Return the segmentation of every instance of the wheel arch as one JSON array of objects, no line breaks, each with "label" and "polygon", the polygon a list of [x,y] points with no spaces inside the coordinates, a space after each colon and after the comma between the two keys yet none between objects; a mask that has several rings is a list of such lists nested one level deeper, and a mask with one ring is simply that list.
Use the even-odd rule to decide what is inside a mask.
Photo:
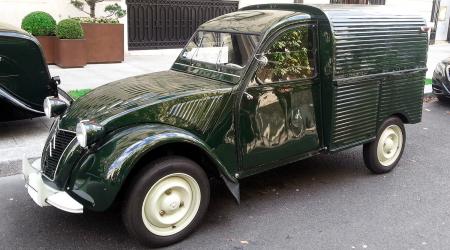
[{"label": "wheel arch", "polygon": [[410,120],[406,114],[402,113],[395,113],[393,114],[385,119],[385,120],[391,117],[398,117],[404,124],[405,122],[405,124],[410,122]]},{"label": "wheel arch", "polygon": [[222,174],[216,161],[202,148],[190,142],[182,141],[175,141],[173,142],[165,143],[149,150],[141,155],[134,165],[131,169],[126,178],[123,185],[122,192],[129,187],[132,181],[131,181],[141,170],[145,168],[146,163],[150,162],[162,157],[174,155],[175,156],[181,156],[189,159],[197,163],[205,172],[209,178],[220,178]]},{"label": "wheel arch", "polygon": [[405,124],[411,123],[411,119],[407,113],[401,112],[394,112],[388,115],[384,115],[379,117],[377,124],[377,131],[384,122],[385,121],[390,118],[394,117],[398,118]]},{"label": "wheel arch", "polygon": [[215,156],[211,154],[210,150],[194,141],[173,139],[173,140],[162,142],[142,153],[133,165],[124,180],[121,188],[116,198],[119,202],[128,188],[133,184],[132,180],[141,170],[145,168],[147,163],[165,156],[181,156],[191,160],[198,164],[205,172],[209,178],[223,179],[228,189],[238,203],[240,202],[239,185],[238,181],[230,175],[226,169]]},{"label": "wheel arch", "polygon": [[[210,176],[220,176],[235,197],[239,198],[239,183],[227,170],[227,169],[215,155],[213,151],[204,141],[187,131],[178,128],[160,124],[144,125],[127,129],[116,134],[110,139],[94,153],[88,156],[81,164],[76,177],[72,181],[73,193],[81,200],[85,200],[85,204],[93,210],[100,211],[106,210],[118,199],[137,172],[145,166],[145,162],[170,154],[184,156],[198,163],[205,171]],[[82,182],[82,186],[77,184]]]}]

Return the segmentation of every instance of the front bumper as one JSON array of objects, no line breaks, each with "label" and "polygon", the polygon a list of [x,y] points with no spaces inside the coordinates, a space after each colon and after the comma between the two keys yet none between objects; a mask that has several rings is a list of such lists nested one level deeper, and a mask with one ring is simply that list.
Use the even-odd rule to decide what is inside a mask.
[{"label": "front bumper", "polygon": [[38,159],[30,163],[28,159],[23,159],[22,164],[22,170],[25,181],[25,186],[27,189],[28,193],[34,201],[37,204],[42,207],[51,205],[61,210],[72,213],[83,213],[83,205],[75,200],[66,192],[54,189],[43,182],[41,171],[41,167],[40,165],[41,159]]}]

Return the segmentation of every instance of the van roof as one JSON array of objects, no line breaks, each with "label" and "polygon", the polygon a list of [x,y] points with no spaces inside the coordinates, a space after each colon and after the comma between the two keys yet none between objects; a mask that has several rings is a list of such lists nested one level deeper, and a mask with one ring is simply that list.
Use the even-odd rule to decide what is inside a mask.
[{"label": "van roof", "polygon": [[223,15],[206,22],[200,26],[200,29],[207,30],[214,30],[226,32],[235,32],[263,34],[275,27],[286,22],[303,20],[318,19],[330,21],[331,26],[337,26],[344,21],[348,23],[363,20],[367,22],[377,22],[372,24],[377,25],[391,21],[399,20],[416,22],[425,22],[422,18],[391,9],[384,6],[376,5],[352,5],[347,4],[343,5],[339,4],[315,5],[293,4],[263,4],[259,5],[254,5],[243,8],[236,12]]},{"label": "van roof", "polygon": [[426,68],[428,41],[428,35],[420,29],[427,24],[422,17],[404,13],[400,11],[382,6],[352,5],[314,5],[292,4],[265,4],[245,7],[239,11],[222,16],[205,23],[200,28],[220,31],[257,33],[263,36],[289,23],[304,20],[312,20],[319,24],[319,37],[322,55],[326,54],[329,61],[323,70],[332,74],[334,80],[340,79],[407,70]]},{"label": "van roof", "polygon": [[223,15],[206,22],[199,27],[200,29],[207,30],[216,30],[226,32],[233,32],[248,33],[259,34],[264,33],[278,23],[282,22],[287,19],[295,17],[296,18],[310,19],[310,15],[290,10],[283,10],[262,9],[258,10],[242,10]]}]

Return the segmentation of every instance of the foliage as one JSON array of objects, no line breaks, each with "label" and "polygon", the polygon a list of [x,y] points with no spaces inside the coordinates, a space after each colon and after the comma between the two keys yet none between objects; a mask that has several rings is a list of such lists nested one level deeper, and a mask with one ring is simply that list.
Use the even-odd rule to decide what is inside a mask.
[{"label": "foliage", "polygon": [[28,14],[22,21],[21,27],[28,32],[35,36],[51,36],[55,34],[56,22],[54,18],[49,14],[45,12],[38,11]]},{"label": "foliage", "polygon": [[[71,4],[78,9],[83,12],[90,15],[90,17],[95,18],[96,16],[95,9],[96,11],[96,4],[100,2],[102,2],[105,0],[71,0]],[[89,11],[85,11],[84,8],[86,3],[87,4],[89,8]]]},{"label": "foliage", "polygon": [[266,71],[265,74],[272,82],[292,79],[307,78],[311,76],[312,72],[310,65],[308,54],[308,50],[309,46],[308,41],[308,27],[301,27],[299,28],[290,30],[283,34],[270,48],[266,53],[269,63],[263,70]]},{"label": "foliage", "polygon": [[115,18],[100,17],[100,18],[82,17],[75,17],[77,18],[72,18],[82,23],[88,23],[105,24],[118,24],[119,22],[119,20]]},{"label": "foliage", "polygon": [[56,28],[56,36],[61,39],[82,39],[84,36],[84,32],[81,25],[79,21],[72,19],[66,19],[59,22]]},{"label": "foliage", "polygon": [[[106,0],[71,0],[71,4],[78,9],[83,12],[87,14],[92,18],[96,19],[96,5],[97,3],[105,1]],[[123,10],[121,6],[116,3],[106,6],[104,11],[109,15],[105,17],[108,18],[114,16],[116,19],[124,17],[126,14],[126,10]],[[85,5],[88,5],[89,9],[89,11],[85,11]],[[97,23],[105,23],[103,22],[94,22]]]},{"label": "foliage", "polygon": [[72,97],[72,98],[76,100],[77,99],[85,95],[92,90],[90,89],[78,89],[76,90],[72,90],[67,93]]},{"label": "foliage", "polygon": [[116,16],[114,17],[118,19],[124,17],[126,14],[126,10],[123,10],[121,6],[119,4],[115,3],[116,4],[109,5],[105,7],[105,12],[109,13],[110,14],[106,17]]}]

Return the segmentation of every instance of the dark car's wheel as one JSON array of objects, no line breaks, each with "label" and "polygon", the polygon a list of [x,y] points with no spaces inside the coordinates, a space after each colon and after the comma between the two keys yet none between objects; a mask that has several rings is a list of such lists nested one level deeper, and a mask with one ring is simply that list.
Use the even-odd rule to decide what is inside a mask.
[{"label": "dark car's wheel", "polygon": [[376,140],[372,142],[365,144],[363,148],[363,153],[365,165],[373,172],[379,174],[385,173],[391,171],[398,163],[403,153],[406,137],[405,129],[402,121],[396,117],[391,117],[384,121],[378,130]]},{"label": "dark car's wheel", "polygon": [[436,95],[437,99],[441,102],[448,103],[450,103],[450,98],[448,98],[442,95]]},{"label": "dark car's wheel", "polygon": [[187,158],[175,156],[161,158],[147,165],[135,176],[124,200],[123,215],[123,221],[129,233],[147,246],[156,247],[167,246],[183,239],[195,230],[206,213],[210,198],[210,190],[209,181],[206,174],[200,166]]}]

